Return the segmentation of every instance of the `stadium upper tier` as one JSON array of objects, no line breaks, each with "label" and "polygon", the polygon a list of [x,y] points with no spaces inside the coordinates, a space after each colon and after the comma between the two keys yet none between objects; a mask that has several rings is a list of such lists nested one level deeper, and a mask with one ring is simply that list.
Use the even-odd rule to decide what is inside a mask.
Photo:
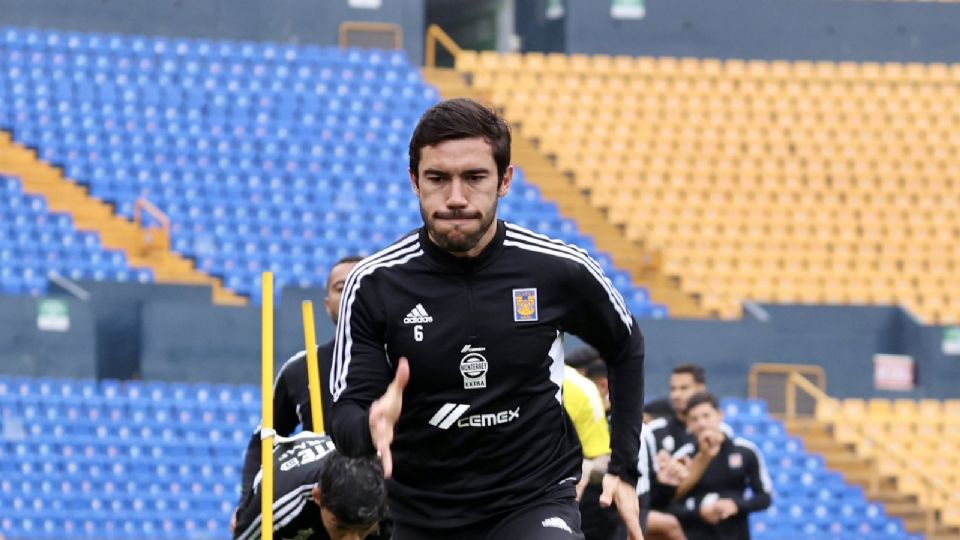
[{"label": "stadium upper tier", "polygon": [[608,211],[611,222],[624,225],[628,236],[660,251],[664,271],[681,278],[684,290],[701,295],[705,307],[727,316],[736,316],[744,299],[776,302],[902,304],[929,322],[960,322],[960,297],[955,286],[960,276],[960,119],[960,65],[753,61],[537,54],[507,55],[468,52],[457,56],[457,69],[472,75],[472,82],[506,110],[506,116],[570,172],[595,205]]},{"label": "stadium upper tier", "polygon": [[18,179],[0,175],[0,293],[41,295],[46,289],[48,277],[51,271],[72,279],[86,279],[147,282],[153,281],[153,273],[148,269],[131,268],[124,253],[103,248],[97,234],[77,230],[70,215],[49,212],[43,198],[25,194]]},{"label": "stadium upper tier", "polygon": [[[70,538],[137,539],[229,538],[228,522],[238,499],[242,457],[248,439],[258,422],[259,390],[252,386],[43,379],[0,377],[0,411],[4,437],[0,441],[0,527],[9,538],[66,540]],[[861,539],[888,540],[914,538],[904,531],[902,521],[888,516],[882,506],[865,500],[863,489],[846,484],[838,473],[827,470],[821,457],[805,452],[802,441],[786,434],[782,423],[769,417],[764,402],[729,399],[723,405],[727,420],[737,435],[753,440],[764,454],[776,492],[772,508],[750,519],[755,539]]]},{"label": "stadium upper tier", "polygon": [[[42,158],[63,168],[69,178],[89,186],[93,195],[115,204],[119,213],[132,218],[136,199],[142,194],[171,217],[173,250],[196,259],[199,269],[224,278],[227,287],[258,300],[260,272],[274,270],[278,285],[323,285],[327,269],[341,256],[373,253],[420,224],[419,207],[407,180],[407,143],[420,114],[440,98],[401,53],[243,43],[7,29],[0,31],[0,125],[18,141],[37,149]],[[628,274],[612,266],[610,257],[597,251],[595,244],[520,174],[512,193],[502,202],[502,216],[525,227],[583,246],[601,262],[638,317],[664,317],[667,310],[650,302],[647,291],[632,284]]]}]

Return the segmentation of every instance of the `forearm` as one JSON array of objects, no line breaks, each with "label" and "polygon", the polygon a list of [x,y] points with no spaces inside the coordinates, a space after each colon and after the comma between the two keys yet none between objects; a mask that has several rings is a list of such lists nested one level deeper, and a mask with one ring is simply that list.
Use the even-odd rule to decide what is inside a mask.
[{"label": "forearm", "polygon": [[701,451],[697,453],[691,461],[688,475],[680,484],[677,488],[676,493],[673,498],[674,501],[679,501],[689,493],[699,482],[710,463],[711,459],[707,454]]},{"label": "forearm", "polygon": [[244,457],[242,472],[241,497],[241,502],[252,489],[254,480],[261,466],[262,458],[261,460],[262,452],[259,427],[253,434],[250,439]]},{"label": "forearm", "polygon": [[637,466],[641,438],[644,373],[644,351],[643,338],[635,322],[633,331],[617,356],[608,360],[612,419],[611,444],[612,453],[609,472],[632,484],[636,484],[639,474]]},{"label": "forearm", "polygon": [[350,457],[366,456],[375,454],[375,449],[372,439],[369,426],[369,409],[353,402],[347,401],[343,401],[335,403],[332,425],[330,431],[331,436],[339,452]]},{"label": "forearm", "polygon": [[772,499],[768,493],[761,491],[759,491],[749,498],[739,497],[731,498],[737,506],[739,513],[750,513],[760,511],[766,509],[771,505]]}]

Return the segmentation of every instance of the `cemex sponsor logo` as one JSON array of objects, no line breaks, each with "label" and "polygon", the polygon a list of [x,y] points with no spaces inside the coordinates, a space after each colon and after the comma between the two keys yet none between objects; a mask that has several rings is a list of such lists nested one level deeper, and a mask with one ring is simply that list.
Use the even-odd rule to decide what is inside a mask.
[{"label": "cemex sponsor logo", "polygon": [[455,424],[458,428],[481,427],[491,427],[509,423],[519,418],[520,407],[495,413],[477,414],[465,417],[462,416],[470,407],[466,404],[445,403],[429,421],[429,424],[444,430],[448,429]]},{"label": "cemex sponsor logo", "polygon": [[433,322],[433,318],[426,311],[422,304],[418,303],[406,316],[403,321],[404,324],[424,324]]},{"label": "cemex sponsor logo", "polygon": [[489,427],[501,425],[509,423],[519,418],[519,406],[511,410],[502,411],[497,413],[481,414],[476,414],[460,419],[457,423],[457,427]]}]

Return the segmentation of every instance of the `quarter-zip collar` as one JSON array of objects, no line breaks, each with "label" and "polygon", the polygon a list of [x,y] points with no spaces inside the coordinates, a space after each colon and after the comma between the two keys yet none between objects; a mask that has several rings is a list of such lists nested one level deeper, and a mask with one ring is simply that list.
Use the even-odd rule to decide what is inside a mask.
[{"label": "quarter-zip collar", "polygon": [[436,245],[429,237],[425,226],[419,230],[419,243],[430,261],[446,270],[457,273],[473,273],[480,270],[496,258],[502,249],[506,233],[506,228],[504,222],[498,219],[496,223],[496,233],[491,241],[480,254],[474,257],[457,257]]}]

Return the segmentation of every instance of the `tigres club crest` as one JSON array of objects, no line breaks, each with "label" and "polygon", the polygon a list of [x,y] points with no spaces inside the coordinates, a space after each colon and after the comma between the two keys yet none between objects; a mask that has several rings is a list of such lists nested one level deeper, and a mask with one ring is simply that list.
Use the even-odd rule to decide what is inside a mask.
[{"label": "tigres club crest", "polygon": [[514,322],[521,322],[538,321],[537,288],[526,288],[524,289],[513,289],[514,311]]}]

